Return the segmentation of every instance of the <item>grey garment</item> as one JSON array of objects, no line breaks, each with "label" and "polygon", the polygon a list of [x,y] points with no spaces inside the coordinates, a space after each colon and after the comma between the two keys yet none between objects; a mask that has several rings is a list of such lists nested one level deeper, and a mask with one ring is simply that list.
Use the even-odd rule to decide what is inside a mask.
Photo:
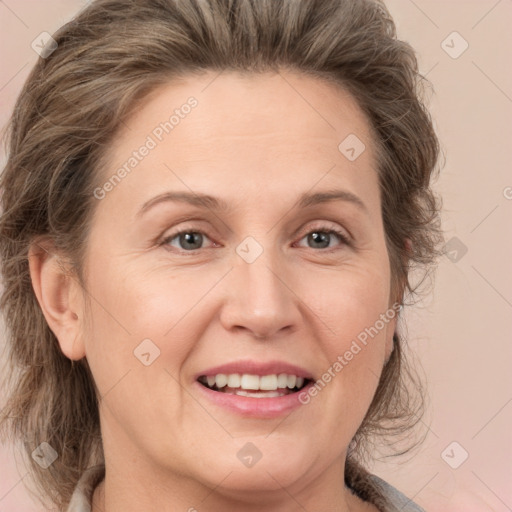
[{"label": "grey garment", "polygon": [[103,479],[105,475],[105,465],[97,465],[85,470],[78,482],[76,486],[67,509],[66,512],[91,512],[93,494],[96,487]]},{"label": "grey garment", "polygon": [[393,508],[389,509],[384,512],[426,512],[425,510],[408,498],[394,487],[382,479],[375,475],[371,475],[372,480],[377,484],[383,493],[391,503]]},{"label": "grey garment", "polygon": [[[104,477],[105,473],[105,469],[104,465],[99,465],[87,469],[82,475],[74,491],[66,512],[91,512],[92,506],[92,499],[94,490]],[[391,503],[393,507],[381,512],[425,512],[425,511],[388,483],[375,475],[371,475],[371,477]]]}]

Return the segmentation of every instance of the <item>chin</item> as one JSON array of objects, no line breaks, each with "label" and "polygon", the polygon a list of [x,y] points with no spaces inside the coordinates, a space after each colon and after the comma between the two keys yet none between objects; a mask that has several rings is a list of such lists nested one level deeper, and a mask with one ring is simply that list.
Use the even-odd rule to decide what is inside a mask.
[{"label": "chin", "polygon": [[[282,491],[283,487],[288,487],[300,479],[303,469],[292,468],[276,469],[276,467],[271,465],[264,465],[260,462],[259,468],[242,469],[238,468],[229,474],[229,470],[226,472],[215,472],[216,475],[225,474],[226,478],[220,485],[224,494],[228,495],[249,501],[253,498],[256,500],[261,497],[262,492],[268,493],[274,491]],[[219,485],[219,481],[215,481],[215,485]]]},{"label": "chin", "polygon": [[300,480],[309,464],[304,461],[300,462],[289,456],[292,451],[288,449],[270,452],[266,457],[263,453],[260,459],[256,460],[243,462],[243,451],[240,455],[240,461],[235,452],[235,460],[231,459],[220,465],[207,477],[211,479],[213,474],[216,478],[215,485],[218,485],[223,474],[226,478],[220,486],[227,492],[242,492],[246,493],[266,491],[282,491],[282,487],[287,487]]}]

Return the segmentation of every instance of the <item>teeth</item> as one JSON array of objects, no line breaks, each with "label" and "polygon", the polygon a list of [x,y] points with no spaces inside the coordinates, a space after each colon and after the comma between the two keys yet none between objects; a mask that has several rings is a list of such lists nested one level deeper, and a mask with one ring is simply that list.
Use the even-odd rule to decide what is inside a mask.
[{"label": "teeth", "polygon": [[[218,374],[213,376],[202,377],[200,380],[211,388],[215,386],[219,389],[227,387],[229,390],[225,389],[224,391],[232,392],[237,388],[247,391],[262,391],[275,392],[279,389],[285,390],[288,389],[300,388],[304,385],[305,379],[296,375],[280,374],[279,375],[273,374],[260,376],[249,374]],[[277,393],[277,395],[272,395],[272,393],[258,393],[258,396],[279,396],[283,393]],[[252,396],[254,393],[249,394],[237,393],[243,396]]]},{"label": "teeth", "polygon": [[228,384],[227,382],[228,387],[236,388],[240,387],[241,383],[241,380],[240,375],[236,374],[231,374],[229,375],[228,376]]},{"label": "teeth", "polygon": [[287,393],[276,391],[266,391],[262,392],[258,391],[259,392],[240,390],[242,389],[238,389],[232,392],[228,392],[226,393],[234,394],[240,396],[252,397],[257,398],[271,398],[283,396]]},{"label": "teeth", "polygon": [[259,379],[259,389],[262,390],[269,390],[269,391],[278,389],[277,388],[277,376],[275,375],[269,375],[265,376],[261,376]]},{"label": "teeth", "polygon": [[287,374],[279,374],[277,378],[277,387],[280,388],[286,388],[287,386],[288,377]]},{"label": "teeth", "polygon": [[260,380],[259,376],[246,374],[241,375],[240,387],[243,389],[248,390],[256,390],[260,389]]},{"label": "teeth", "polygon": [[216,385],[219,389],[227,385],[228,379],[227,375],[223,374],[217,374],[215,377],[215,383]]}]

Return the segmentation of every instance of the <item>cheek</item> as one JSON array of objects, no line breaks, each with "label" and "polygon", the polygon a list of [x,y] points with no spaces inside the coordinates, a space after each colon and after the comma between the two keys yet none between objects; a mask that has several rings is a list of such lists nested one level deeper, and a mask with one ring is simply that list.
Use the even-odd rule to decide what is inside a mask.
[{"label": "cheek", "polygon": [[142,272],[126,272],[127,268],[120,265],[105,266],[99,272],[92,272],[87,286],[90,297],[89,326],[86,343],[87,358],[101,397],[106,397],[102,402],[105,424],[115,428],[115,435],[121,435],[121,430],[111,425],[122,424],[128,433],[138,439],[147,431],[149,425],[175,425],[176,419],[171,413],[178,413],[182,399],[179,378],[179,370],[193,346],[192,340],[197,339],[194,325],[187,321],[187,315],[198,297],[184,286],[177,286],[175,280],[151,279]]},{"label": "cheek", "polygon": [[[389,309],[390,277],[388,266],[381,262],[372,266],[352,265],[346,268],[331,272],[323,276],[317,274],[311,278],[301,279],[304,300],[318,315],[322,319],[330,340],[328,345],[337,350],[345,348],[347,341],[355,339],[378,321],[381,315]],[[379,322],[379,331],[386,331]]]},{"label": "cheek", "polygon": [[[216,294],[221,293],[216,287],[229,266],[208,265],[201,267],[169,267],[161,262],[153,268],[137,258],[105,257],[107,247],[97,251],[87,284],[91,305],[91,320],[92,328],[86,348],[89,360],[106,374],[106,387],[127,370],[141,366],[135,354],[143,340],[150,340],[155,346],[146,341],[151,357],[164,356],[156,360],[156,366],[163,365],[171,370],[177,370],[186,359],[223,304]],[[320,268],[310,263],[288,271],[287,281],[294,293],[290,293],[288,300],[297,302],[297,296],[304,305],[303,325],[298,326],[318,347],[327,369],[350,349],[353,341],[359,339],[379,318],[388,308],[390,274],[385,251],[376,251],[363,256],[348,258],[341,266]],[[386,328],[379,333],[352,358],[344,373],[356,373],[358,368],[366,369],[353,377],[356,382],[369,369],[378,375],[384,356],[384,340]]]},{"label": "cheek", "polygon": [[[316,287],[312,286],[313,282],[303,281],[304,302],[308,303],[321,320],[316,325],[321,331],[317,335],[327,360],[318,387],[318,392],[328,403],[324,409],[334,415],[343,415],[343,422],[353,422],[352,428],[356,429],[366,412],[375,392],[386,356],[386,341],[394,330],[396,312],[389,304],[389,270],[385,264],[369,267],[353,268],[331,274],[325,279],[315,278]],[[310,293],[306,295],[308,288]]]},{"label": "cheek", "polygon": [[132,265],[110,264],[106,261],[91,272],[91,276],[87,284],[91,305],[88,337],[86,349],[88,359],[98,367],[99,373],[107,376],[106,387],[114,376],[130,369],[138,369],[141,364],[141,355],[149,353],[143,360],[155,360],[154,367],[162,366],[171,370],[178,368],[193,347],[193,341],[200,338],[200,322],[191,319],[207,318],[207,313],[200,301],[219,279],[215,272],[195,273],[176,271],[158,274],[144,269],[134,269]]}]

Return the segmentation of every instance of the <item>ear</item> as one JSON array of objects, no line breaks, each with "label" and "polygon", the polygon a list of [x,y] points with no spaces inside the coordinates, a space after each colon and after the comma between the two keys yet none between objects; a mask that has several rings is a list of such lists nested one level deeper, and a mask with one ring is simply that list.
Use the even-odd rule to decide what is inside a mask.
[{"label": "ear", "polygon": [[47,240],[39,240],[32,243],[29,252],[29,266],[32,285],[43,314],[50,328],[58,340],[61,350],[65,356],[72,360],[79,360],[85,356],[85,348],[82,335],[83,305],[82,296],[79,283],[70,269],[65,266],[64,259],[60,257],[53,244]]},{"label": "ear", "polygon": [[[391,308],[395,313],[395,317],[391,320],[389,322],[387,326],[386,334],[385,349],[385,363],[387,363],[393,351],[394,347],[394,335],[396,331],[396,327],[398,319],[398,309],[392,306]],[[397,303],[394,303],[395,306]]]},{"label": "ear", "polygon": [[[402,303],[406,285],[406,281],[404,280],[399,283],[397,293],[395,297],[390,297],[390,302],[389,307],[394,310],[395,314],[393,318],[388,324],[388,328],[386,336],[386,345],[385,349],[386,357],[385,361],[387,362],[394,348],[394,335],[397,329],[398,316],[402,311],[402,307],[398,308]],[[403,261],[406,265],[412,255],[412,241],[407,237],[404,242],[404,253],[402,262]]]}]

